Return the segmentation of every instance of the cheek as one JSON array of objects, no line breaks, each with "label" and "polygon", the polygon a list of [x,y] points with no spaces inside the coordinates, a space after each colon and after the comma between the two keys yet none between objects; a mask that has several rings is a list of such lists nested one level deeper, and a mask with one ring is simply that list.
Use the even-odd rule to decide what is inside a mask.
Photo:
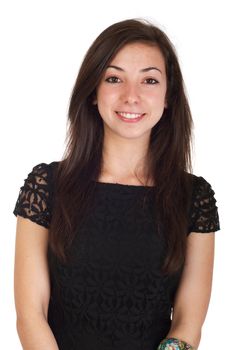
[{"label": "cheek", "polygon": [[97,96],[97,107],[100,115],[103,119],[103,121],[108,114],[109,109],[112,103],[111,102],[111,96],[107,90],[103,88],[99,89],[97,92],[96,98]]},{"label": "cheek", "polygon": [[165,101],[166,93],[166,89],[162,89],[158,90],[151,96],[150,97],[151,101],[152,99],[154,103],[160,105],[164,105]]},{"label": "cheek", "polygon": [[103,107],[103,108],[108,106],[110,107],[113,103],[117,101],[118,95],[116,91],[109,91],[109,89],[107,89],[101,88],[97,93],[97,102],[99,106]]}]

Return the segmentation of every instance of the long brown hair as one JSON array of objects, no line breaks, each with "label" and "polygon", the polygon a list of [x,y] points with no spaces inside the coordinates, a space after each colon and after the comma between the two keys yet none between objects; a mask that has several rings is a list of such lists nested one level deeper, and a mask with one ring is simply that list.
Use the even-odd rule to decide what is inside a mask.
[{"label": "long brown hair", "polygon": [[102,167],[102,152],[104,132],[102,119],[97,108],[93,103],[97,87],[106,68],[120,49],[126,44],[134,42],[144,42],[150,45],[156,45],[162,52],[165,62],[167,81],[166,101],[168,105],[159,121],[152,129],[147,157],[148,173],[156,185],[156,192],[155,199],[159,208],[158,222],[167,241],[167,254],[162,269],[166,273],[173,273],[181,267],[185,258],[188,217],[191,194],[191,178],[188,174],[192,172],[191,157],[191,140],[192,118],[185,92],[183,79],[175,50],[167,35],[161,30],[149,22],[139,19],[130,19],[113,24],[102,32],[93,43],[87,52],[81,66],[72,92],[68,114],[68,126],[66,138],[66,148],[62,159],[59,163],[54,178],[55,183],[52,222],[50,228],[50,246],[55,255],[63,262],[67,261],[67,252],[77,233],[78,235],[77,225],[81,225],[82,220],[90,204],[96,182],[100,175]]}]

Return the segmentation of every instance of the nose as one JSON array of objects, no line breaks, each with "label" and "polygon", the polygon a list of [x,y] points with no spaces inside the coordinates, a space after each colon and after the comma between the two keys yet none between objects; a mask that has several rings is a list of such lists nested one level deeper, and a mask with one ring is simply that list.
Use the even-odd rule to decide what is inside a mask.
[{"label": "nose", "polygon": [[129,104],[135,104],[139,103],[140,99],[140,95],[138,86],[136,84],[128,83],[123,87],[122,96],[123,102]]}]

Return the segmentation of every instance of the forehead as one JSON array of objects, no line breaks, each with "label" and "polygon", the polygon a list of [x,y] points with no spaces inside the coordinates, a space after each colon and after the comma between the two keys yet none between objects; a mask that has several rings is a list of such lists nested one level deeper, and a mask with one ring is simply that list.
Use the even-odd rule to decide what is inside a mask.
[{"label": "forehead", "polygon": [[123,63],[132,65],[133,64],[154,64],[154,63],[158,64],[162,67],[164,68],[165,64],[164,58],[162,53],[159,47],[155,45],[139,42],[134,42],[136,43],[131,43],[127,44],[120,49],[114,57],[110,63],[115,63],[113,64],[119,63],[123,64]]}]

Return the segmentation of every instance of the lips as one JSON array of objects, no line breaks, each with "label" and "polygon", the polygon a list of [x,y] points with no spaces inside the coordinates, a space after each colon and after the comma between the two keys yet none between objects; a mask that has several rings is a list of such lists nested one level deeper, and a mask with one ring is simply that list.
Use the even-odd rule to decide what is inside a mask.
[{"label": "lips", "polygon": [[136,119],[141,117],[145,114],[143,113],[127,112],[116,111],[117,115],[119,115],[121,117],[129,119]]},{"label": "lips", "polygon": [[116,116],[122,121],[128,123],[136,123],[140,121],[140,120],[144,118],[145,114],[145,113],[126,112],[116,111]]}]

